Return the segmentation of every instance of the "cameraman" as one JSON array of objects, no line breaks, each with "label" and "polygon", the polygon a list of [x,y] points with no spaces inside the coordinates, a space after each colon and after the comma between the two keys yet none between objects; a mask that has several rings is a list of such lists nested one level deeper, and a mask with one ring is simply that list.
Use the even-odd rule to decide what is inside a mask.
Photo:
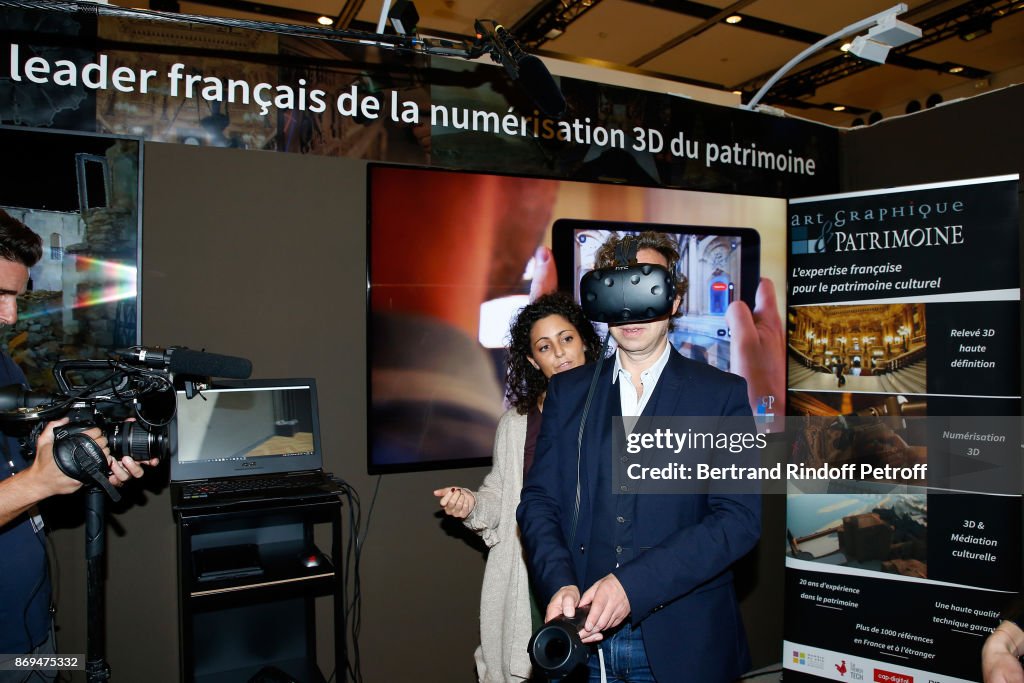
[{"label": "cameraman", "polygon": [[[7,434],[0,434],[0,584],[0,654],[51,654],[56,652],[52,629],[51,596],[42,520],[36,508],[37,503],[52,496],[73,493],[83,484],[66,476],[57,466],[53,456],[54,428],[69,421],[65,418],[48,424],[36,442],[36,457],[30,466],[22,456],[17,439]],[[0,325],[13,325],[17,320],[17,297],[26,291],[30,268],[41,258],[42,239],[22,223],[0,209]],[[109,481],[117,487],[130,478],[143,476],[143,469],[129,457],[117,462],[110,456],[106,440],[97,427],[84,432],[104,450],[112,474]],[[0,387],[19,383],[27,388],[26,378],[4,349],[0,351]],[[0,671],[0,683],[27,680],[52,680],[53,673],[22,671]]]}]

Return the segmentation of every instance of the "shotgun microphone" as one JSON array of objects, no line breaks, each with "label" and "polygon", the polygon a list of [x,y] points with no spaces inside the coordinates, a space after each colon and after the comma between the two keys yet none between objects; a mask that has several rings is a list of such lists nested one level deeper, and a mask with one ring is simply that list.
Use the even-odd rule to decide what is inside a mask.
[{"label": "shotgun microphone", "polygon": [[247,359],[192,350],[184,347],[152,348],[138,347],[114,351],[115,355],[122,360],[132,363],[160,369],[165,368],[176,374],[237,379],[248,379],[252,372],[252,363]]}]

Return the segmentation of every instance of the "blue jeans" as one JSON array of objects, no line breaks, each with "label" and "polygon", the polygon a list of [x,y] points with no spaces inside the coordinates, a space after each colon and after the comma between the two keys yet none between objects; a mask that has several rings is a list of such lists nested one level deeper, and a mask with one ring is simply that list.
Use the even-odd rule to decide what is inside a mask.
[{"label": "blue jeans", "polygon": [[[656,683],[649,665],[640,628],[634,628],[627,620],[613,633],[598,644],[603,654],[605,672],[607,683]],[[601,657],[596,650],[591,655],[587,663],[590,683],[601,683]]]}]

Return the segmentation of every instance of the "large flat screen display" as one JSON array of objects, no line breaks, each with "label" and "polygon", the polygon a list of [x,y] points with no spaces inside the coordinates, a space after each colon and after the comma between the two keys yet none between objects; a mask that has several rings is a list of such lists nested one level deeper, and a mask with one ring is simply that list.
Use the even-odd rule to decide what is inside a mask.
[{"label": "large flat screen display", "polygon": [[[559,288],[573,293],[572,279],[585,267],[576,228],[601,227],[600,236],[636,231],[636,223],[654,224],[674,234],[685,254],[692,308],[685,334],[677,335],[677,345],[684,354],[729,369],[729,344],[723,313],[731,299],[753,300],[758,272],[773,279],[778,300],[782,302],[786,202],[777,199],[370,164],[368,184],[368,346],[369,402],[368,469],[371,474],[487,464],[492,452],[497,421],[505,408],[505,348],[510,321],[533,297]],[[716,296],[724,282],[724,295]]]}]

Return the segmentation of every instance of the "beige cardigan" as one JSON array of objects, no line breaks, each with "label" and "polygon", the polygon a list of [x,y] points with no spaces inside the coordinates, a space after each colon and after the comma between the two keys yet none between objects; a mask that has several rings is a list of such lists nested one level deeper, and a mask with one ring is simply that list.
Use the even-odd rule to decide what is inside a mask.
[{"label": "beige cardigan", "polygon": [[532,631],[529,584],[525,559],[515,515],[523,483],[524,446],[526,437],[527,417],[511,409],[500,418],[495,439],[492,468],[475,494],[476,502],[474,509],[464,522],[467,527],[479,533],[490,549],[484,572],[481,595],[480,632],[481,643],[474,654],[480,683],[517,683],[529,678],[532,668],[526,648]]}]

